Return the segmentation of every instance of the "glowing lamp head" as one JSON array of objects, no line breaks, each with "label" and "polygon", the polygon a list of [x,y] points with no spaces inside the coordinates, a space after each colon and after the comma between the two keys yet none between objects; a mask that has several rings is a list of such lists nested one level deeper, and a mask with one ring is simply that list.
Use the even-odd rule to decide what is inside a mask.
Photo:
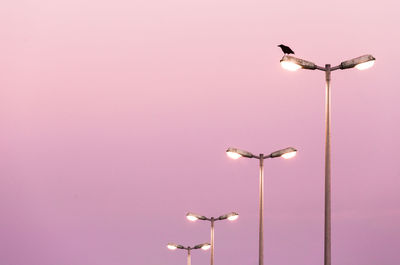
[{"label": "glowing lamp head", "polygon": [[280,63],[282,68],[283,68],[290,71],[296,71],[301,68],[301,66],[297,64],[290,61],[281,61]]},{"label": "glowing lamp head", "polygon": [[189,212],[189,213],[186,214],[186,218],[189,220],[194,222],[195,221],[199,219],[202,220],[206,220],[208,219],[204,216],[197,214]]},{"label": "glowing lamp head", "polygon": [[372,60],[370,61],[369,61],[362,63],[356,65],[355,68],[359,70],[364,70],[370,68],[374,65],[375,61],[376,60]]},{"label": "glowing lamp head", "polygon": [[297,58],[293,56],[288,55],[284,55],[280,61],[282,68],[283,68],[290,71],[295,71],[301,68],[310,70],[314,70],[318,67],[312,62]]},{"label": "glowing lamp head", "polygon": [[205,251],[209,249],[210,249],[211,245],[209,244],[202,244],[204,245],[200,248]]},{"label": "glowing lamp head", "polygon": [[292,147],[287,147],[289,148],[282,149],[274,152],[269,155],[269,157],[273,158],[282,157],[286,159],[287,159],[291,158],[295,156],[297,151],[296,149]]},{"label": "glowing lamp head", "polygon": [[247,151],[235,148],[229,147],[226,151],[227,155],[231,158],[233,159],[237,159],[241,157],[244,157],[251,158],[255,156],[251,153]]},{"label": "glowing lamp head", "polygon": [[187,219],[194,222],[195,221],[199,219],[195,216],[191,215],[190,215],[185,216],[187,217]]},{"label": "glowing lamp head", "polygon": [[285,159],[289,159],[294,157],[295,155],[296,157],[297,151],[291,151],[293,152],[289,152],[282,155],[281,157]]},{"label": "glowing lamp head", "polygon": [[240,216],[236,213],[231,214],[230,217],[229,215],[227,219],[230,221],[233,221],[238,219],[239,217]]},{"label": "glowing lamp head", "polygon": [[229,158],[230,156],[230,158],[235,160],[240,158],[241,157],[243,156],[238,153],[230,151],[227,151],[226,153]]},{"label": "glowing lamp head", "polygon": [[167,246],[168,249],[171,250],[176,250],[177,249],[177,245],[176,244],[172,244],[170,242]]},{"label": "glowing lamp head", "polygon": [[208,243],[202,243],[204,244],[199,244],[193,247],[193,249],[200,249],[200,248],[204,250],[208,250],[209,249],[211,245]]},{"label": "glowing lamp head", "polygon": [[340,64],[340,69],[347,69],[355,67],[356,68],[359,70],[364,70],[369,68],[373,66],[376,59],[371,55],[365,55],[349,60],[345,61]]},{"label": "glowing lamp head", "polygon": [[239,216],[239,214],[235,212],[233,212],[223,215],[220,216],[216,219],[219,220],[223,220],[227,219],[231,221],[232,221],[236,220]]}]

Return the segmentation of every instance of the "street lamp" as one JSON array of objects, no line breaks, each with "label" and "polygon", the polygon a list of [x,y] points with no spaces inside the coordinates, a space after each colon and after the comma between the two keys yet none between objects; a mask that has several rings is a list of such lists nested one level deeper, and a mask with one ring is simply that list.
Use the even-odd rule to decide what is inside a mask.
[{"label": "street lamp", "polygon": [[188,255],[187,258],[187,265],[191,265],[191,250],[196,249],[208,250],[210,248],[210,244],[209,243],[205,243],[196,245],[193,247],[187,246],[189,247],[184,247],[184,246],[172,243],[168,243],[167,246],[168,249],[171,250],[182,249],[187,250]]},{"label": "street lamp", "polygon": [[273,152],[269,155],[265,155],[261,153],[259,156],[253,154],[247,151],[229,147],[226,151],[228,156],[233,159],[237,159],[241,157],[251,158],[255,158],[259,160],[260,173],[259,188],[259,244],[259,265],[263,265],[264,261],[263,254],[263,224],[264,206],[263,208],[264,202],[264,169],[263,167],[264,159],[282,157],[286,159],[290,159],[296,155],[297,151],[294,147],[290,147]]},{"label": "street lamp", "polygon": [[372,55],[365,55],[349,60],[345,61],[334,67],[327,63],[324,68],[311,62],[291,56],[285,54],[280,62],[283,68],[291,71],[295,71],[301,68],[311,70],[320,70],[325,72],[326,89],[325,108],[325,212],[324,219],[325,217],[324,230],[324,265],[331,265],[331,158],[330,138],[331,116],[331,93],[330,88],[331,72],[339,69],[343,70],[346,69],[355,68],[361,70],[368,69],[374,65],[375,59]]},{"label": "street lamp", "polygon": [[239,214],[235,212],[227,213],[229,214],[222,215],[217,218],[211,217],[212,218],[208,218],[205,216],[200,215],[188,212],[186,216],[188,220],[193,221],[199,220],[210,221],[211,223],[211,263],[209,264],[213,265],[214,263],[214,223],[215,221],[228,219],[228,220],[232,221],[236,220],[239,216]]}]

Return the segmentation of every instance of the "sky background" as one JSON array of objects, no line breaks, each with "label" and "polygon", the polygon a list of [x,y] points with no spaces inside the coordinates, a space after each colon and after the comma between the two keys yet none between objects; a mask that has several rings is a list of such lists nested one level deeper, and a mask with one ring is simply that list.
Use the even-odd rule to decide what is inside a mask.
[{"label": "sky background", "polygon": [[[0,15],[0,265],[184,265],[187,253],[179,250],[169,251],[165,244],[173,242],[188,246],[209,241],[209,222],[189,223],[184,216],[189,210],[208,216],[218,216],[235,210],[241,216],[236,222],[216,222],[215,265],[256,265],[258,261],[258,166],[256,160],[244,159],[234,161],[226,158],[225,149],[230,146],[265,154],[291,145],[300,151],[293,160],[275,159],[265,161],[265,265],[306,265],[323,264],[324,132],[324,74],[319,71],[301,70],[289,73],[280,67],[281,52],[277,45],[282,43],[290,46],[298,56],[321,65],[328,63],[336,65],[342,61],[370,53],[377,58],[374,68],[363,71],[352,69],[332,72],[332,264],[351,265],[399,265],[400,227],[400,176],[399,149],[400,121],[398,69],[400,39],[398,1],[337,1],[181,0],[45,0],[37,1],[17,0],[1,3]],[[208,265],[210,253],[197,250],[192,255],[192,265]]]}]

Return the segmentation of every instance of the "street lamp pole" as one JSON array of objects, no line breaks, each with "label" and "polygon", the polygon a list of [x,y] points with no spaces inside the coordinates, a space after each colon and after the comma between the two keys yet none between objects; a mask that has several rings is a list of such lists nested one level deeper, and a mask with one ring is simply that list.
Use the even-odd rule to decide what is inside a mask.
[{"label": "street lamp pole", "polygon": [[211,256],[210,265],[214,265],[214,225],[215,221],[223,220],[227,219],[231,221],[235,220],[239,217],[238,213],[234,212],[232,212],[228,214],[222,215],[216,218],[215,217],[207,218],[206,216],[193,213],[189,212],[186,216],[188,220],[193,221],[199,220],[210,221],[211,225]]},{"label": "street lamp pole", "polygon": [[264,213],[264,168],[263,164],[264,160],[264,155],[260,153],[259,165],[260,167],[259,178],[259,265],[263,265],[264,257],[264,246],[263,233],[264,235],[263,223],[264,217],[263,219]]},{"label": "street lamp pole", "polygon": [[325,69],[326,84],[325,111],[325,175],[325,190],[324,225],[325,229],[324,230],[324,254],[324,265],[331,265],[331,149],[330,142],[331,136],[330,132],[331,122],[331,90],[330,86],[331,74],[331,68],[330,64],[326,64]]},{"label": "street lamp pole", "polygon": [[187,257],[187,265],[191,265],[191,253],[190,252],[191,248],[189,246],[187,249],[187,254],[188,252]]},{"label": "street lamp pole", "polygon": [[214,217],[212,217],[210,222],[211,224],[211,257],[210,264],[213,265],[214,263],[214,224],[215,220]]},{"label": "street lamp pole", "polygon": [[360,70],[368,69],[373,66],[375,59],[372,55],[366,55],[342,62],[342,63],[332,68],[330,64],[326,64],[324,68],[311,62],[291,56],[285,55],[281,60],[281,66],[286,69],[291,71],[295,71],[301,68],[311,70],[320,70],[325,72],[326,91],[325,100],[325,175],[324,222],[324,265],[331,265],[331,142],[331,76],[331,72],[339,69],[343,70],[352,68],[354,67]]},{"label": "street lamp pole", "polygon": [[262,153],[258,156],[254,155],[247,151],[242,150],[235,148],[227,148],[227,155],[233,159],[237,159],[241,157],[254,158],[259,159],[259,220],[259,265],[264,265],[264,241],[263,237],[264,231],[263,223],[264,217],[264,159],[271,158],[282,157],[286,159],[292,158],[296,155],[297,151],[294,147],[290,147],[288,148],[282,149],[274,152],[266,156]]}]

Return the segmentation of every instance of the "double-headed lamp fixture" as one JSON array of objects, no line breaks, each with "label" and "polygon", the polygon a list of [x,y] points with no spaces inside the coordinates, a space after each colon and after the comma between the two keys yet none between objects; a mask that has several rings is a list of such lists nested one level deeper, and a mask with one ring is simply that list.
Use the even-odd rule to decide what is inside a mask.
[{"label": "double-headed lamp fixture", "polygon": [[[189,212],[188,214],[187,212],[186,218],[191,221],[195,221],[201,219],[199,220],[204,220],[211,221],[212,218],[208,218],[205,216]],[[218,218],[214,218],[214,220],[222,220],[227,219],[231,221],[238,219],[239,215],[239,214],[235,212],[232,212],[227,214],[219,216]]]},{"label": "double-headed lamp fixture", "polygon": [[[315,64],[315,63],[298,58],[288,55],[284,55],[280,61],[282,67],[287,70],[291,71],[295,71],[302,68],[303,69],[314,70],[316,69],[325,71],[326,69]],[[344,70],[344,69],[355,68],[359,70],[364,70],[369,68],[374,65],[375,59],[372,55],[364,55],[359,57],[339,63],[340,65],[330,68],[331,71],[339,69]]]},{"label": "double-headed lamp fixture", "polygon": [[[296,149],[292,147],[287,147],[289,148],[282,149],[274,152],[269,155],[262,157],[265,158],[272,158],[281,157],[286,159],[290,159],[296,155],[297,151]],[[241,157],[254,158],[260,159],[260,157],[249,152],[235,148],[229,147],[226,152],[229,157],[233,159],[237,159]]]},{"label": "double-headed lamp fixture", "polygon": [[171,250],[182,249],[198,249],[207,250],[212,246],[208,243],[205,243],[196,245],[193,247],[184,247],[184,246],[172,243],[168,243],[167,246],[167,248]]}]

